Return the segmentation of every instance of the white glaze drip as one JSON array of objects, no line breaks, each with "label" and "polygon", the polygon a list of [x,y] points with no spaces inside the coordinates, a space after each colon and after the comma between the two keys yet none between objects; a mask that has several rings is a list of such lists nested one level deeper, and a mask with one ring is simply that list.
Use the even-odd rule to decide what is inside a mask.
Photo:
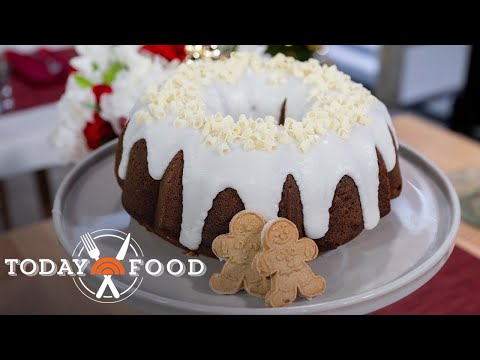
[{"label": "white glaze drip", "polygon": [[122,159],[119,168],[119,177],[125,179],[131,147],[140,139],[146,139],[148,154],[148,166],[150,174],[154,179],[161,179],[169,163],[178,151],[183,150],[184,158],[183,187],[183,210],[180,242],[188,248],[194,250],[199,247],[204,222],[214,199],[218,193],[229,187],[236,190],[244,203],[246,209],[260,212],[268,220],[276,217],[285,179],[290,174],[294,176],[299,188],[303,206],[304,224],[306,236],[316,239],[324,236],[328,230],[329,212],[337,184],[344,175],[350,176],[357,185],[361,201],[365,229],[371,229],[377,225],[380,217],[378,205],[378,166],[375,146],[383,157],[388,172],[393,169],[396,163],[395,145],[392,141],[389,129],[395,134],[388,112],[383,104],[374,100],[368,114],[370,125],[354,125],[348,139],[344,139],[331,131],[317,140],[306,154],[299,152],[293,144],[280,144],[276,150],[271,152],[245,151],[238,145],[233,145],[229,156],[221,156],[217,152],[205,148],[198,130],[191,127],[175,128],[171,117],[167,116],[164,120],[147,124],[138,122],[133,116],[124,135]]}]

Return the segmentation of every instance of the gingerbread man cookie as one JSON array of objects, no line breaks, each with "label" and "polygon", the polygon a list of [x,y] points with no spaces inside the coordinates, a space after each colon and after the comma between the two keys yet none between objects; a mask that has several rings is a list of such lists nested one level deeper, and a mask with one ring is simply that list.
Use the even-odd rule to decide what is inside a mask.
[{"label": "gingerbread man cookie", "polygon": [[323,293],[326,288],[326,283],[323,277],[316,275],[305,262],[313,260],[318,256],[318,248],[315,242],[308,238],[303,238],[299,240],[299,233],[297,227],[290,221],[284,218],[280,218],[271,221],[266,224],[262,233],[262,241],[263,251],[255,256],[252,266],[256,270],[265,278],[271,277],[271,285],[272,289],[266,294],[266,302],[269,307],[278,307],[285,306],[294,301],[298,294],[303,297],[310,299]]},{"label": "gingerbread man cookie", "polygon": [[270,279],[263,278],[252,266],[253,259],[261,249],[261,232],[266,222],[264,218],[255,212],[247,211],[241,211],[233,217],[230,223],[228,234],[218,236],[212,243],[212,249],[216,256],[222,260],[227,260],[220,273],[215,273],[210,279],[209,284],[213,291],[220,294],[234,294],[244,288],[249,294],[264,297],[270,289]]}]

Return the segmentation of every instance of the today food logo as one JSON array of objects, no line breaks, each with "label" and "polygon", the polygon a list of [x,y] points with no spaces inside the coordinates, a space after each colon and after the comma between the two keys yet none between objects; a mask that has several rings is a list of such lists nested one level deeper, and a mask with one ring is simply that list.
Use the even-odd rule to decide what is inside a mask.
[{"label": "today food logo", "polygon": [[[27,276],[71,276],[75,285],[82,294],[91,300],[102,303],[114,303],[122,301],[133,295],[138,289],[146,276],[158,277],[163,275],[165,271],[172,276],[181,278],[188,271],[187,275],[193,277],[203,276],[207,269],[205,264],[199,259],[188,259],[188,265],[178,259],[171,259],[165,265],[157,259],[146,259],[142,249],[136,240],[128,233],[113,229],[101,229],[81,235],[79,242],[73,251],[71,260],[61,258],[59,267],[52,259],[40,259],[36,261],[32,259],[5,259],[5,264],[9,267],[8,276],[17,276],[17,270]],[[123,286],[120,290],[113,281],[113,277],[121,277]],[[85,281],[88,276],[100,279],[102,281]],[[90,263],[93,263],[89,271],[85,271]]]}]

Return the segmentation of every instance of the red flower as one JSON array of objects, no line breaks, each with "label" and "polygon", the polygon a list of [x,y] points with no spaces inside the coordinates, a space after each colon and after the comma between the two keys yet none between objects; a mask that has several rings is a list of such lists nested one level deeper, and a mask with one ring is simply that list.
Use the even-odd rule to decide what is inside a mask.
[{"label": "red flower", "polygon": [[169,61],[176,59],[183,61],[187,55],[185,49],[185,45],[144,45],[140,50],[145,50],[153,54],[160,55],[165,58]]},{"label": "red flower", "polygon": [[97,148],[103,144],[115,138],[116,136],[114,132],[110,123],[101,118],[98,112],[94,112],[94,118],[92,122],[87,122],[87,124],[83,131],[87,142],[88,147],[93,150]]},{"label": "red flower", "polygon": [[92,89],[92,90],[95,95],[96,99],[96,102],[99,106],[100,102],[101,96],[106,93],[112,93],[112,88],[108,85],[95,85]]}]

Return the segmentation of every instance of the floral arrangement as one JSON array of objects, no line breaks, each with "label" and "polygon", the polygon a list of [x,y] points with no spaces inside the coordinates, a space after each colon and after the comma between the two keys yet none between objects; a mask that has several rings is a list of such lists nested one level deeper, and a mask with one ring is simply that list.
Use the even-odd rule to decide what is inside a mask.
[{"label": "floral arrangement", "polygon": [[[137,99],[148,86],[165,81],[179,64],[187,59],[194,60],[203,54],[197,45],[77,45],[75,49],[78,55],[71,60],[71,65],[74,69],[67,80],[66,90],[59,103],[59,124],[52,134],[51,140],[64,162],[78,161],[90,151],[119,136]],[[216,53],[234,51],[250,51],[267,56],[284,50],[275,45],[219,45]],[[211,54],[215,46],[211,45],[204,53]],[[308,57],[304,52],[299,52],[301,59]],[[285,46],[292,56],[292,46]],[[313,54],[314,48],[308,48],[309,54]]]},{"label": "floral arrangement", "polygon": [[147,86],[154,82],[160,82],[166,79],[171,71],[186,57],[185,47],[181,45],[76,45],[75,49],[78,55],[71,60],[71,64],[74,69],[67,81],[66,90],[59,103],[59,125],[55,130],[51,138],[54,145],[58,150],[64,162],[75,161],[81,158],[89,152],[119,135],[138,96]]}]

